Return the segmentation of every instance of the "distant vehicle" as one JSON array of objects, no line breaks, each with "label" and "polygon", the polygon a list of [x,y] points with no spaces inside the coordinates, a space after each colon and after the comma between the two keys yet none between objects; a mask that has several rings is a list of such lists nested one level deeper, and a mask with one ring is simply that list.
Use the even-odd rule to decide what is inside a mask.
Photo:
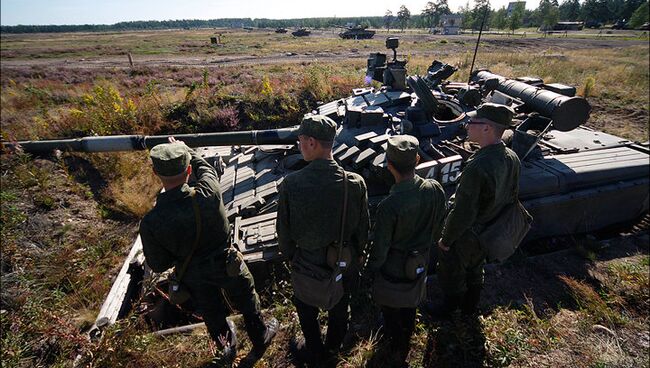
[{"label": "distant vehicle", "polygon": [[588,28],[594,29],[598,29],[602,28],[603,24],[600,22],[593,20],[587,20],[585,23],[585,27]]},{"label": "distant vehicle", "polygon": [[311,33],[311,31],[310,31],[305,28],[300,28],[291,33],[293,34],[292,35],[296,37],[300,37],[309,36]]},{"label": "distant vehicle", "polygon": [[278,28],[275,30],[275,34],[276,33],[282,34],[287,33],[287,29],[283,28]]},{"label": "distant vehicle", "polygon": [[629,27],[626,19],[620,19],[615,22],[613,26],[612,24],[612,29],[622,30],[627,29],[629,29]]},{"label": "distant vehicle", "polygon": [[584,22],[558,22],[553,26],[553,30],[556,31],[577,31],[582,30],[584,26]]},{"label": "distant vehicle", "polygon": [[650,23],[648,22],[645,23],[636,29],[640,30],[644,30],[646,31],[650,30]]},{"label": "distant vehicle", "polygon": [[254,27],[246,26],[242,28],[249,31],[251,31],[255,28]]},{"label": "distant vehicle", "polygon": [[356,26],[346,27],[345,31],[339,33],[339,37],[343,39],[370,39],[374,37],[375,31],[365,29],[368,27],[358,25],[354,25]]}]

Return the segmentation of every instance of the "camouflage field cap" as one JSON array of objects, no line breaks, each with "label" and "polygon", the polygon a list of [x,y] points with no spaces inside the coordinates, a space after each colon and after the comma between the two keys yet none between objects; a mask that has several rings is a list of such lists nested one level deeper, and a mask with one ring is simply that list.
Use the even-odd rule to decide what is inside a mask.
[{"label": "camouflage field cap", "polygon": [[492,103],[485,103],[480,105],[476,111],[469,112],[467,115],[471,118],[475,118],[486,119],[491,121],[499,125],[506,127],[510,127],[516,125],[512,119],[515,113],[513,109],[505,105],[498,104]]},{"label": "camouflage field cap", "polygon": [[398,165],[406,166],[416,164],[419,142],[416,137],[409,135],[397,135],[389,138],[387,142],[386,156],[388,160]]},{"label": "camouflage field cap", "polygon": [[331,119],[322,115],[311,115],[304,118],[301,123],[298,131],[298,135],[306,135],[322,141],[333,141],[336,135],[337,124]]},{"label": "camouflage field cap", "polygon": [[182,143],[168,143],[154,146],[150,152],[150,158],[151,158],[154,170],[159,176],[175,176],[180,174],[188,168],[190,162],[191,156],[186,145]]}]

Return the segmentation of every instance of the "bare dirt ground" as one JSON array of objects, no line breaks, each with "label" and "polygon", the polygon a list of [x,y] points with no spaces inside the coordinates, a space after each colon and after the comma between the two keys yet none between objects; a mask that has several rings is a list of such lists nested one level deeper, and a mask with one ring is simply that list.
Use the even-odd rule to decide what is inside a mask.
[{"label": "bare dirt ground", "polygon": [[[639,321],[647,320],[647,303],[625,312],[630,320],[618,326],[593,322],[583,313],[583,307],[564,281],[565,277],[581,281],[596,288],[607,285],[610,269],[628,264],[637,264],[648,255],[648,232],[637,232],[593,243],[588,250],[578,247],[532,257],[519,257],[503,265],[486,266],[485,285],[481,303],[482,316],[474,320],[456,317],[450,321],[433,322],[422,316],[409,358],[410,366],[435,367],[470,367],[493,366],[530,367],[550,366],[557,367],[591,367],[604,361],[607,367],[642,367],[650,347],[650,332]],[[64,250],[58,249],[53,243],[90,244],[98,239],[108,239],[112,245],[98,254],[106,277],[82,276],[82,280],[99,295],[110,287],[109,281],[115,277],[128,250],[128,236],[135,237],[136,229],[133,222],[109,220],[100,216],[101,206],[95,197],[104,189],[105,184],[81,158],[69,157],[65,162],[40,159],[33,161],[34,167],[49,172],[46,187],[28,189],[19,195],[19,209],[28,215],[20,226],[22,234],[19,243],[28,248],[22,254],[37,261],[29,266],[62,268],[58,274],[65,275],[65,267],[78,267],[82,275],[91,271],[76,263],[85,252],[99,252],[90,246]],[[290,339],[297,331],[296,321],[285,315],[280,333],[269,349],[269,356],[259,366],[294,367],[288,349]],[[95,296],[92,303],[79,312],[72,325],[63,326],[62,334],[86,330],[94,318],[102,299]],[[369,339],[379,326],[377,316],[371,313],[360,320],[353,320],[355,334],[348,336],[352,346],[361,339]],[[22,291],[9,288],[3,290],[3,309],[21,306]],[[540,333],[549,340],[538,341],[529,337],[522,320],[538,320]],[[356,366],[385,367],[382,356],[366,352],[364,356],[372,357],[362,365],[340,363],[340,367]],[[435,302],[442,298],[434,276],[429,283],[429,298]],[[61,343],[45,339],[41,348],[46,356]],[[4,281],[18,265],[3,263]],[[204,328],[193,333],[194,339],[204,340],[208,338]],[[39,194],[46,195],[54,201],[46,206],[37,199]],[[351,362],[359,352],[353,351],[346,359]],[[70,175],[68,170],[83,172],[83,176]],[[514,310],[513,321],[502,319]],[[508,360],[501,362],[490,361],[495,356]],[[492,347],[495,339],[504,352]],[[4,176],[2,180],[15,180],[14,175]],[[366,303],[371,303],[367,295],[361,298]]]},{"label": "bare dirt ground", "polygon": [[[642,264],[648,253],[648,234],[644,233],[615,236],[586,250],[573,244],[570,249],[529,258],[517,259],[503,266],[487,266],[486,285],[481,305],[483,313],[474,326],[471,322],[428,323],[420,326],[411,355],[411,365],[430,367],[478,366],[482,365],[528,367],[550,366],[571,367],[611,366],[620,367],[647,366],[650,336],[647,326],[648,302],[623,311],[627,322],[613,326],[587,319],[588,306],[580,303],[563,277],[579,280],[600,291],[610,283],[610,270],[629,264]],[[58,279],[74,269],[76,293],[69,294],[84,301],[66,300],[77,312],[69,329],[70,335],[81,334],[92,323],[106,294],[137,231],[137,219],[107,214],[103,196],[108,184],[83,160],[73,155],[65,160],[35,160],[27,173],[20,165],[18,170],[2,170],[3,191],[9,187],[8,182],[19,180],[21,176],[46,174],[36,186],[18,186],[11,191],[15,207],[8,210],[3,204],[4,216],[15,212],[23,214],[17,228],[16,249],[3,248],[2,269],[3,283],[24,270],[32,268],[56,271],[47,285],[59,286]],[[155,67],[217,68],[223,66],[324,62],[333,63],[348,60],[364,60],[368,53],[382,50],[368,49],[360,42],[358,47],[332,51],[275,52],[269,55],[254,55],[249,52],[227,55],[172,54],[134,55],[134,64]],[[558,52],[580,49],[615,49],[648,44],[646,40],[549,38],[523,38],[487,36],[479,53],[501,52],[520,53]],[[1,69],[49,68],[80,69],[91,75],[102,69],[130,69],[127,57],[123,55],[80,58],[1,59]],[[649,111],[628,106],[610,106],[605,99],[591,100],[595,110],[588,125],[599,129],[618,124],[619,131],[633,125],[630,137],[647,136]],[[440,46],[442,40],[446,40],[443,47],[421,47],[409,55],[431,58],[473,51],[475,36],[436,36],[420,34],[400,35],[403,51],[414,45],[430,44]],[[285,355],[289,339],[297,327],[295,322],[285,322],[283,332],[273,344],[267,366],[293,366]],[[25,290],[2,288],[2,308],[24,310]],[[31,349],[45,360],[58,345],[67,354],[74,349],[65,347],[61,341],[52,342],[44,338],[41,330],[35,330],[33,339],[44,346]],[[503,319],[511,314],[515,323],[525,317],[527,323],[539,323],[532,332],[520,324],[506,325]],[[118,340],[117,352],[106,353],[129,357],[131,347]],[[434,280],[429,291],[433,301],[441,297]],[[154,366],[155,355],[144,356],[144,366]],[[30,328],[10,321],[10,326],[20,332]],[[355,366],[386,366],[376,360]],[[327,40],[337,37],[332,32],[315,36]],[[16,254],[15,263],[7,263],[7,251]],[[86,258],[95,261],[96,269],[80,262]],[[184,358],[194,362],[198,361],[186,352]],[[536,341],[540,333],[549,340]],[[174,352],[171,341],[165,350]],[[9,346],[12,353],[23,348]],[[503,360],[485,362],[486,357]],[[192,346],[188,350],[195,353],[199,348]],[[625,305],[614,300],[610,305]],[[493,327],[499,317],[498,327]]]},{"label": "bare dirt ground", "polygon": [[[299,53],[292,52],[276,53],[269,55],[240,54],[232,55],[137,55],[132,58],[135,65],[145,65],[149,67],[188,67],[207,68],[223,66],[277,64],[311,62],[334,62],[350,59],[366,59],[368,52],[364,49],[352,48],[346,51],[337,50],[333,52],[319,51]],[[501,52],[550,52],[566,50],[613,48],[642,45],[648,45],[646,40],[631,40],[588,38],[581,39],[552,36],[545,38],[528,38],[497,36],[486,36],[481,42],[483,46],[479,49],[480,53],[490,52],[494,50]],[[124,56],[100,56],[84,58],[67,58],[23,59],[5,58],[0,62],[1,68],[21,68],[35,66],[42,66],[77,69],[116,68],[130,68],[128,57]],[[448,42],[442,49],[407,51],[410,56],[435,57],[473,51],[476,36],[439,36],[418,34],[416,35],[399,35],[402,43],[439,43],[442,39]],[[309,37],[331,38],[328,33]],[[408,50],[408,46],[402,46],[401,50]]]}]

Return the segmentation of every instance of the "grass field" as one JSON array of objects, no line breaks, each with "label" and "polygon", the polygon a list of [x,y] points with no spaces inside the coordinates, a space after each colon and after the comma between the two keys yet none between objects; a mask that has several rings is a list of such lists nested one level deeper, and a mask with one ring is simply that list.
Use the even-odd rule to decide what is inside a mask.
[{"label": "grass field", "polygon": [[[320,31],[308,38],[296,38],[267,31],[215,30],[18,35],[0,35],[0,91],[2,139],[35,139],[103,134],[162,134],[281,127],[295,124],[320,102],[349,95],[352,88],[362,86],[368,52],[385,52],[383,34],[370,41],[339,40],[334,31]],[[111,328],[101,342],[87,342],[83,334],[92,323],[136,233],[138,220],[149,210],[160,187],[144,153],[121,154],[71,154],[45,159],[13,154],[1,156],[2,297],[0,314],[2,362],[3,367],[69,366],[78,354],[84,357],[84,365],[98,367],[128,366],[135,367],[198,367],[210,359],[210,349],[204,329],[191,335],[157,338],[142,332],[149,328],[135,313]],[[583,239],[575,239],[581,263],[588,273],[561,278],[569,302],[538,311],[532,299],[495,306],[477,320],[436,325],[419,316],[409,360],[413,366],[618,367],[648,367],[648,237],[625,240],[628,253],[607,258],[596,246],[584,251]],[[647,38],[586,36],[582,38],[489,36],[484,39],[476,63],[504,76],[539,76],[546,81],[575,85],[594,107],[588,126],[637,141],[648,141],[649,120],[649,50]],[[406,31],[398,52],[409,59],[410,73],[424,73],[434,57],[460,68],[451,80],[467,80],[475,38],[471,36],[446,37]],[[383,366],[385,356],[374,352],[381,343],[373,329],[377,312],[362,294],[354,301],[360,312],[353,323],[357,335],[339,361],[341,367]],[[262,282],[264,308],[281,320],[283,331],[257,367],[292,366],[287,357],[288,338],[300,330],[285,287]],[[267,63],[250,62],[219,64],[214,60],[240,57],[270,57]],[[222,33],[223,47],[209,46],[209,36]],[[136,67],[128,67],[126,52],[134,55]],[[200,60],[191,66],[176,65],[189,60]],[[299,60],[279,56],[295,53]],[[88,61],[107,61],[99,66]]]},{"label": "grass field", "polygon": [[[384,30],[378,30],[377,36],[370,40],[342,40],[337,36],[341,29],[314,30],[313,37],[293,37],[290,33],[277,34],[272,30],[264,29],[248,31],[234,29],[200,29],[188,30],[48,34],[29,34],[25,35],[5,34],[1,35],[0,55],[4,60],[17,59],[89,58],[125,56],[128,52],[135,56],[173,55],[182,56],[223,56],[244,54],[258,56],[273,55],[279,52],[322,53],[345,53],[353,49],[383,50],[384,38],[389,35],[400,37],[406,42],[402,48],[408,52],[434,51],[446,47],[435,43],[444,40],[473,43],[475,35],[451,36],[430,35],[422,30],[393,30],[389,33]],[[566,39],[609,39],[613,41],[635,40],[648,41],[648,34],[640,31],[612,31],[611,35],[604,32],[600,34],[592,29],[578,32],[567,32]],[[565,34],[544,35],[530,30],[519,30],[513,35],[488,33],[483,37],[496,40],[507,38],[531,40],[544,39],[565,39]],[[221,46],[210,45],[210,37],[220,36]]]}]

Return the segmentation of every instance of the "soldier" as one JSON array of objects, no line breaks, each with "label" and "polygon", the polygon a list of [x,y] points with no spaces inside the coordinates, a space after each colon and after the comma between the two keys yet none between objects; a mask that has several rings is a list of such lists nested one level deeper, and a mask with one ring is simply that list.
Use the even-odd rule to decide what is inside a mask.
[{"label": "soldier", "polygon": [[[407,135],[389,137],[386,153],[388,169],[395,179],[389,195],[378,204],[374,240],[369,256],[367,268],[374,276],[373,294],[376,302],[380,305],[384,321],[385,334],[389,339],[391,350],[400,366],[404,365],[409,349],[410,338],[414,328],[417,300],[410,300],[408,295],[392,295],[389,286],[377,283],[377,278],[381,277],[383,281],[401,285],[412,285],[414,296],[419,300],[426,294],[424,278],[426,278],[426,266],[431,248],[435,246],[439,238],[446,209],[446,196],[441,186],[436,180],[426,180],[415,174],[415,168],[419,160],[417,151],[419,144],[417,138]],[[415,256],[421,256],[421,263],[408,261]],[[419,265],[420,269],[410,269]]]},{"label": "soldier", "polygon": [[[140,232],[145,258],[150,268],[156,272],[162,272],[174,266],[176,274],[182,273],[181,285],[186,288],[202,316],[211,337],[221,349],[220,359],[226,362],[230,361],[236,356],[236,335],[233,325],[226,322],[227,313],[222,289],[243,315],[247,333],[253,345],[252,357],[261,357],[275,335],[278,327],[277,320],[272,319],[265,325],[260,312],[259,298],[255,290],[253,278],[239,253],[229,246],[229,224],[226,217],[216,171],[192,149],[171,137],[169,143],[155,146],[150,152],[153,168],[165,190],[158,195],[155,206],[141,221]],[[195,187],[190,187],[187,183],[189,176],[194,172],[197,179]]]},{"label": "soldier", "polygon": [[[304,341],[292,341],[294,358],[309,363],[332,357],[340,348],[348,326],[348,309],[351,285],[357,275],[366,242],[369,223],[367,204],[367,188],[361,175],[345,171],[333,160],[332,149],[337,127],[334,121],[324,116],[315,115],[306,117],[301,123],[298,134],[300,149],[304,159],[310,163],[301,170],[285,177],[279,189],[278,215],[276,227],[280,251],[292,262],[292,281],[294,288],[294,302],[304,337]],[[306,293],[326,294],[328,290],[303,290],[294,277],[298,266],[310,268],[328,276],[332,271],[332,262],[328,262],[328,250],[337,249],[340,238],[344,239],[347,262],[341,262],[346,271],[342,275],[345,292],[338,302],[328,310],[328,325],[326,339],[323,345],[318,318],[319,309],[327,308],[303,297],[297,297]],[[341,237],[343,198],[347,190],[347,202],[344,229]],[[330,259],[338,257],[336,251]],[[347,181],[344,185],[344,173]]]},{"label": "soldier", "polygon": [[505,146],[502,140],[502,136],[505,130],[512,126],[513,110],[507,106],[485,102],[474,112],[469,113],[470,120],[466,124],[468,139],[479,144],[480,149],[468,159],[462,172],[451,210],[446,220],[441,239],[438,244],[439,252],[438,278],[444,295],[444,305],[436,311],[439,317],[445,317],[454,310],[461,308],[463,314],[470,315],[476,313],[483,282],[483,267],[486,256],[485,250],[481,248],[477,236],[485,225],[495,218],[503,208],[517,198],[519,178],[520,162],[516,154]]}]

